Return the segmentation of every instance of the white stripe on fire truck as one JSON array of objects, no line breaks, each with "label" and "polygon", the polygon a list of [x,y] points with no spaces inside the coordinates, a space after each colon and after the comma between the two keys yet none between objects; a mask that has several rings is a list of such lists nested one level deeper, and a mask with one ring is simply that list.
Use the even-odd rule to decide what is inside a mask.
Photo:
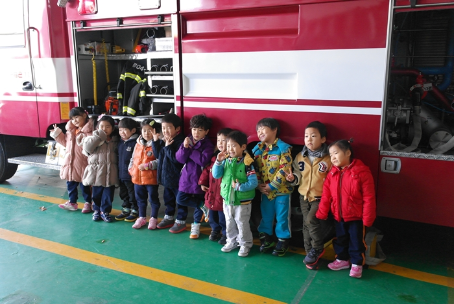
[{"label": "white stripe on fire truck", "polygon": [[38,99],[38,102],[77,102],[77,98],[75,97],[60,97],[38,96],[37,98],[33,96],[2,96],[1,98],[0,96],[0,101],[6,102],[10,101],[19,102],[36,102]]}]

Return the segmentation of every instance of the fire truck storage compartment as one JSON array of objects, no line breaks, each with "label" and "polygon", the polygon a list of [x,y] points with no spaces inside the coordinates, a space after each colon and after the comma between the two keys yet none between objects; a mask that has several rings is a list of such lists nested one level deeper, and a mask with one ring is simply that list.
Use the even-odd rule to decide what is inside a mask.
[{"label": "fire truck storage compartment", "polygon": [[[156,39],[169,39],[164,37],[171,35],[171,26],[155,27],[148,26],[141,28],[101,29],[82,29],[75,31],[75,37],[74,41],[77,70],[77,78],[80,102],[82,107],[91,108],[94,104],[94,85],[96,81],[97,95],[97,103],[101,108],[101,112],[105,112],[104,102],[110,91],[116,91],[119,80],[125,64],[129,61],[143,73],[142,79],[147,79],[146,100],[150,107],[143,113],[138,111],[134,116],[162,115],[174,110],[173,53],[173,49],[169,50],[169,44],[165,44],[165,51],[156,51],[155,43]],[[93,57],[96,65],[96,80],[94,78]],[[107,62],[103,50],[103,40],[105,42]],[[108,72],[109,82],[107,79],[106,62],[108,66]]]},{"label": "fire truck storage compartment", "polygon": [[383,140],[383,150],[400,152],[454,155],[454,87],[452,80],[454,61],[454,10],[450,9],[434,10],[399,12],[395,14],[392,31],[390,55],[390,68],[387,91]]}]

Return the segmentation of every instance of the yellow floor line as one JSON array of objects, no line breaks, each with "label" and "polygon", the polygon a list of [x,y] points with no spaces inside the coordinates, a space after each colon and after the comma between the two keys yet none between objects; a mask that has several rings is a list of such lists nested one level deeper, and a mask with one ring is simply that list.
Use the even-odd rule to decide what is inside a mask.
[{"label": "yellow floor line", "polygon": [[[399,266],[386,263],[381,263],[376,266],[369,266],[369,268],[374,270],[388,273],[400,276],[419,281],[430,283],[447,287],[454,288],[454,278],[440,275],[432,274]],[[53,197],[47,196],[0,187],[0,193],[41,201],[49,203],[58,204],[64,203],[67,200]],[[210,234],[210,229],[207,227],[201,227],[201,233],[206,234]],[[299,254],[305,254],[304,249],[297,249],[289,251]],[[120,210],[111,210],[113,215],[119,214]],[[259,241],[254,239],[254,244],[259,245]],[[83,208],[83,203],[79,203],[79,208]]]},{"label": "yellow floor line", "polygon": [[7,230],[0,228],[0,238],[5,240],[56,254],[105,268],[139,277],[189,291],[225,301],[235,303],[285,303],[276,300],[230,288],[225,287],[165,271],[150,267],[99,254],[54,242]]}]

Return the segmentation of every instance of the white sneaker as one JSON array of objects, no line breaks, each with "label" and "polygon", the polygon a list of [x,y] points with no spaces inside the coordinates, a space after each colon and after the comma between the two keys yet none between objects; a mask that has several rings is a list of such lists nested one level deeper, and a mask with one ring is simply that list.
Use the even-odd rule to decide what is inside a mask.
[{"label": "white sneaker", "polygon": [[249,256],[248,255],[250,251],[250,248],[245,246],[241,246],[239,252],[238,251],[238,256],[243,257]]},{"label": "white sneaker", "polygon": [[239,246],[237,242],[232,242],[234,243],[228,243],[223,246],[221,250],[223,252],[229,252],[235,249]]},{"label": "white sneaker", "polygon": [[200,232],[200,225],[202,224],[198,223],[192,223],[191,226],[191,230],[190,237],[191,239],[195,239],[199,238]]}]

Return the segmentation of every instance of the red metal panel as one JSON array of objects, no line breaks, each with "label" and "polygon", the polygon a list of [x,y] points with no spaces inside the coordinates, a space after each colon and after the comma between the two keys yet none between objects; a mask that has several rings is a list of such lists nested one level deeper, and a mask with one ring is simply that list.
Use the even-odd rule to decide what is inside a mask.
[{"label": "red metal panel", "polygon": [[[67,121],[61,119],[60,108],[60,102],[49,102],[43,101],[38,103],[39,121],[40,125],[39,130],[40,134],[38,135],[43,138],[48,135],[47,129],[55,123],[59,123]],[[69,108],[77,107],[77,102],[69,102]],[[62,94],[58,94],[58,96],[63,97]],[[69,93],[65,95],[72,94]]]},{"label": "red metal panel", "polygon": [[286,6],[267,7],[256,9],[238,9],[226,11],[213,11],[190,13],[182,13],[182,45],[184,53],[199,52],[238,52],[261,51],[296,50],[333,49],[382,48],[386,46],[389,4],[389,0],[382,0],[364,1],[348,1]]},{"label": "red metal panel", "polygon": [[0,134],[34,137],[39,137],[37,108],[36,102],[26,101],[8,100],[8,96],[3,96],[0,100],[0,115],[1,119],[0,128]]},{"label": "red metal panel", "polygon": [[394,218],[439,225],[454,227],[453,215],[454,213],[454,206],[452,197],[449,193],[452,186],[452,178],[454,170],[454,162],[450,161],[445,161],[409,158],[401,158],[402,168],[400,174],[394,174],[379,172],[378,179],[378,200],[377,209],[378,215]]}]

